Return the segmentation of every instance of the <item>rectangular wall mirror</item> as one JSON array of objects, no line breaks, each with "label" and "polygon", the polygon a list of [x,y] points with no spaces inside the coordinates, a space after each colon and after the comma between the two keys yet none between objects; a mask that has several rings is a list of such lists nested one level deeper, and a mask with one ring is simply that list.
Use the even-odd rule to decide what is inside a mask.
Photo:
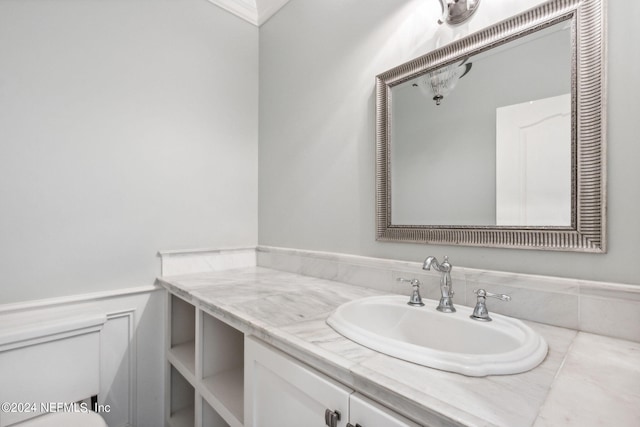
[{"label": "rectangular wall mirror", "polygon": [[605,252],[605,26],[602,0],[565,1],[554,0],[387,71],[376,78],[377,210],[377,240],[554,250]]}]

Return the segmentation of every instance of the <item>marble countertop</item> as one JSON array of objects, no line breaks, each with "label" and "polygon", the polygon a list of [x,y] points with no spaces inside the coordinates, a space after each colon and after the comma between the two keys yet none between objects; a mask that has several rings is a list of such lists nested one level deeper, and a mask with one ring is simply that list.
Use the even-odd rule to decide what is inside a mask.
[{"label": "marble countertop", "polygon": [[545,338],[549,346],[547,358],[537,368],[521,374],[504,376],[470,377],[420,366],[378,353],[342,337],[325,323],[326,318],[341,304],[362,297],[385,294],[375,290],[317,278],[258,267],[251,267],[210,273],[159,278],[159,284],[204,310],[244,332],[255,336],[322,372],[410,418],[429,426],[498,426],[502,427],[527,426],[640,426],[640,344],[532,322],[525,322]]}]

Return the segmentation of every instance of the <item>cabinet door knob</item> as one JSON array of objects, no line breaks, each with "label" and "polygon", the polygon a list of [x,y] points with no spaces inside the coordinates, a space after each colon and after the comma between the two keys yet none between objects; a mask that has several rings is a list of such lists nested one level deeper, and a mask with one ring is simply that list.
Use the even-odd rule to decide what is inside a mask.
[{"label": "cabinet door knob", "polygon": [[333,411],[329,409],[325,409],[325,422],[326,426],[331,427],[337,427],[338,423],[340,419],[340,412],[338,411]]},{"label": "cabinet door knob", "polygon": [[357,424],[354,426],[353,424],[349,423],[347,423],[346,427],[364,427],[359,424]]}]

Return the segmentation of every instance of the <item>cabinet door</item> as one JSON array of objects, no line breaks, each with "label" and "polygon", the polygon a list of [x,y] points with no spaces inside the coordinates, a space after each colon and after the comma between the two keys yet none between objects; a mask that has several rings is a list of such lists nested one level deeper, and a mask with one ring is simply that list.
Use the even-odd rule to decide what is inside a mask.
[{"label": "cabinet door", "polygon": [[419,427],[417,424],[372,401],[357,393],[353,393],[350,398],[350,422],[353,427]]},{"label": "cabinet door", "polygon": [[287,355],[251,337],[246,337],[245,342],[245,413],[244,422],[246,426],[257,427],[325,427],[325,410],[340,412],[340,418],[336,425],[340,427],[346,427],[348,419],[349,397],[351,390],[304,365]]}]

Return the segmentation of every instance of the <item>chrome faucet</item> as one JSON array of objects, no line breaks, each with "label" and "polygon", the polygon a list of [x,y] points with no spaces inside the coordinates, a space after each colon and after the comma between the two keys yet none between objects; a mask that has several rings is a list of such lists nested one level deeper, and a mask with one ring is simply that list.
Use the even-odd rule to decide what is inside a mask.
[{"label": "chrome faucet", "polygon": [[430,256],[425,259],[423,266],[423,270],[430,270],[432,266],[437,271],[442,273],[440,282],[441,298],[436,309],[439,311],[446,313],[451,313],[456,312],[452,299],[454,294],[452,287],[452,281],[450,273],[453,266],[449,263],[447,255],[445,256],[443,262],[439,264],[435,257]]}]

